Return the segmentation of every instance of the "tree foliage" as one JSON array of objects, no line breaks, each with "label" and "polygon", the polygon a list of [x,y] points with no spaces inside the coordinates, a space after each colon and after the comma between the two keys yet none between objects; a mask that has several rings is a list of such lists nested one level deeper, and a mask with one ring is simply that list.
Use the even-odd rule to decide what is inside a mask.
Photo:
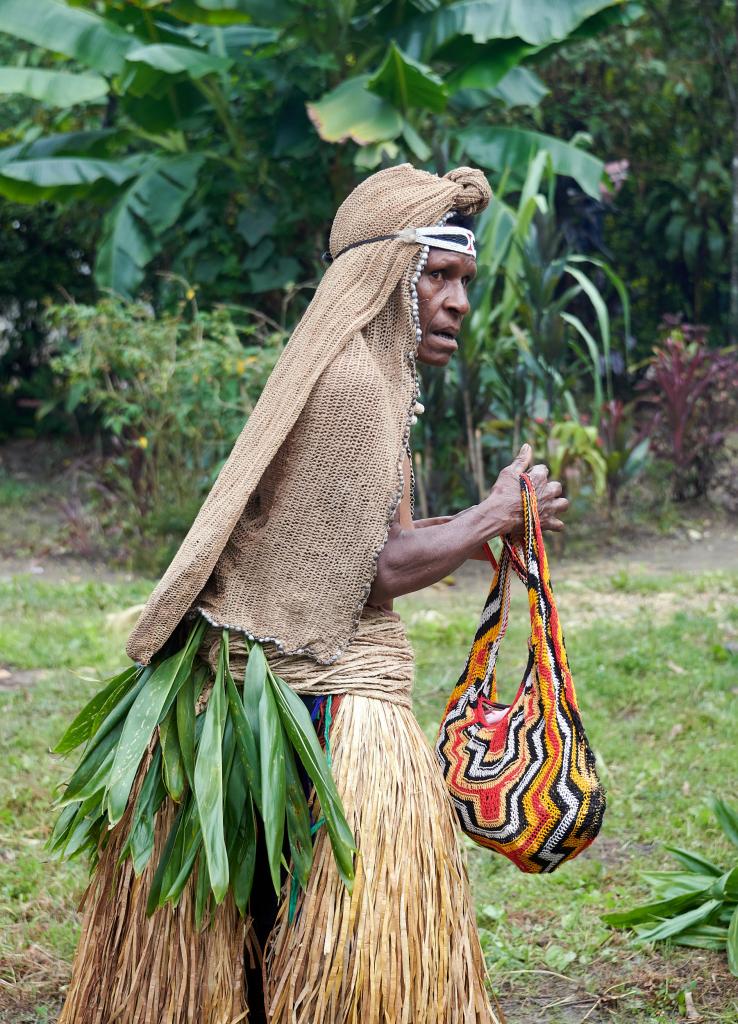
[{"label": "tree foliage", "polygon": [[73,5],[54,0],[6,0],[0,7],[0,31],[53,55],[49,68],[0,67],[0,89],[25,95],[83,122],[84,131],[59,132],[21,124],[17,143],[0,151],[0,194],[17,202],[93,200],[106,208],[95,268],[97,283],[129,296],[137,292],[157,260],[206,287],[217,278],[220,296],[268,292],[313,275],[322,235],[336,202],[361,174],[387,161],[409,159],[442,172],[449,161],[472,160],[495,173],[506,170],[522,184],[532,153],[550,151],[556,170],[571,176],[590,194],[597,195],[602,163],[565,139],[520,130],[507,122],[509,109],[538,103],[545,91],[532,67],[574,34],[585,37],[633,16],[633,6],[618,0],[573,0],[555,5],[507,0],[421,4],[280,0],[268,5],[252,0],[106,0]]}]

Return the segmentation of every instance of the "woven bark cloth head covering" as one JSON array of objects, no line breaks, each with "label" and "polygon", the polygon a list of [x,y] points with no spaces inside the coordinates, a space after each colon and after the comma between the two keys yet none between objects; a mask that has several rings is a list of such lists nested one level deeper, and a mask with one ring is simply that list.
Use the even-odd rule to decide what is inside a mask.
[{"label": "woven bark cloth head covering", "polygon": [[[187,613],[196,608],[211,622],[275,644],[284,654],[304,654],[322,663],[332,663],[352,639],[375,574],[377,560],[402,493],[402,466],[417,389],[415,369],[416,332],[411,303],[412,278],[420,259],[421,245],[389,238],[348,250],[332,262],[269,378],[261,396],[174,559],[153,592],[129,638],[126,651],[133,660],[147,664]],[[461,167],[440,178],[406,164],[377,172],[358,185],[338,209],[330,236],[330,252],[335,256],[349,244],[409,227],[433,225],[452,210],[472,214],[484,209],[492,193],[482,172]]]}]

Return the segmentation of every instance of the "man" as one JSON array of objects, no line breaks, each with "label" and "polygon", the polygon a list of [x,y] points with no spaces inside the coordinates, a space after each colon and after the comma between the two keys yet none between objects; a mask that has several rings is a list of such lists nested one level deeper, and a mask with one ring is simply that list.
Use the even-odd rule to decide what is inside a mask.
[{"label": "man", "polygon": [[[518,477],[530,464],[532,453],[530,445],[524,444],[513,463],[503,471],[485,501],[452,517],[441,517],[413,522],[410,509],[411,471],[409,456],[405,456],[403,465],[404,481],[403,498],[378,561],[378,570],[370,595],[371,604],[389,608],[393,597],[419,590],[446,577],[468,559],[487,559],[480,549],[483,542],[492,537],[522,532],[522,519]],[[457,348],[462,323],[470,308],[467,296],[468,285],[476,275],[476,257],[431,247],[426,264],[417,286],[422,337],[415,356],[419,362],[435,367],[447,366]],[[536,486],[539,512],[543,529],[558,531],[564,529],[560,517],[569,508],[559,482],[549,481],[547,467],[538,464],[528,472]],[[469,218],[454,218],[449,223],[469,223]]]},{"label": "man", "polygon": [[[232,1024],[245,1019],[281,1024],[492,1024],[496,1021],[485,990],[485,972],[451,806],[436,762],[411,711],[413,653],[390,601],[396,596],[431,584],[479,552],[485,539],[518,530],[521,520],[518,474],[531,462],[528,445],[502,474],[486,499],[454,517],[412,524],[410,512],[409,436],[418,396],[416,358],[440,367],[450,360],[467,306],[466,289],[476,267],[473,234],[457,219],[484,209],[491,193],[482,173],[462,167],[440,178],[403,165],[374,174],[355,189],[336,214],[329,244],[333,260],[182,546],[155,589],[128,641],[128,654],[146,665],[171,643],[184,619],[209,621],[217,638],[226,629],[234,679],[244,680],[244,649],[260,643],[273,671],[307,702],[319,727],[340,799],[358,849],[351,889],[337,869],[330,837],[315,809],[312,869],[303,891],[286,878],[274,921],[254,893],[246,920],[239,919],[230,896],[213,911],[209,929],[196,928],[192,880],[175,909],[144,913],[156,858],[134,882],[128,866],[117,872],[122,842],[118,825],[104,851],[88,898],[81,945],[61,1024],[155,1024]],[[533,468],[543,525],[559,529],[566,503],[543,467]],[[177,809],[166,799],[156,819],[155,849],[162,850]],[[252,964],[262,964],[263,993],[252,976],[243,984],[244,942]],[[261,769],[271,760],[262,732]],[[201,653],[212,664],[210,638]]]}]

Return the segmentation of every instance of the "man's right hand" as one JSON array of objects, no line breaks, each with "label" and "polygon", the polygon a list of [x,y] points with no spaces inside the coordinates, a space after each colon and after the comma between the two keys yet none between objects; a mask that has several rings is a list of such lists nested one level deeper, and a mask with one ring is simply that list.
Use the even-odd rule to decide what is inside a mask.
[{"label": "man's right hand", "polygon": [[488,505],[496,520],[502,520],[506,527],[502,532],[521,537],[523,530],[522,506],[519,476],[526,471],[535,488],[541,525],[543,530],[560,531],[565,528],[561,518],[568,510],[569,502],[562,495],[563,489],[560,482],[548,480],[549,472],[547,465],[539,464],[528,469],[533,457],[532,447],[525,442],[512,463],[503,469],[482,505]]}]

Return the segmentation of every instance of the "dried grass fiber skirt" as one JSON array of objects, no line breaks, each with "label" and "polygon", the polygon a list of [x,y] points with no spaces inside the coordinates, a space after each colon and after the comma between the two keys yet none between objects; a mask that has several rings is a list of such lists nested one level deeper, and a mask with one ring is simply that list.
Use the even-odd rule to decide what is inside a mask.
[{"label": "dried grass fiber skirt", "polygon": [[[262,958],[266,1020],[279,1024],[497,1024],[485,990],[485,973],[465,869],[455,830],[454,813],[432,751],[408,704],[414,659],[400,619],[367,609],[355,641],[335,666],[272,654],[269,660],[299,693],[340,693],[329,736],[334,777],[359,848],[354,889],[350,894],[339,879],[324,828],[317,833],[313,869],[307,891],[299,897],[292,922],[289,918],[289,881],[284,887],[276,920],[261,958],[250,920],[242,921],[229,898],[217,909],[210,929],[195,931],[192,893],[186,889],[180,905],[145,918],[146,895],[151,879],[151,866],[136,880],[128,863],[115,870],[125,819],[112,835],[85,898],[83,931],[60,1024],[231,1024],[250,1019],[243,963]],[[166,803],[157,821],[157,845],[162,842],[172,815]]]}]

